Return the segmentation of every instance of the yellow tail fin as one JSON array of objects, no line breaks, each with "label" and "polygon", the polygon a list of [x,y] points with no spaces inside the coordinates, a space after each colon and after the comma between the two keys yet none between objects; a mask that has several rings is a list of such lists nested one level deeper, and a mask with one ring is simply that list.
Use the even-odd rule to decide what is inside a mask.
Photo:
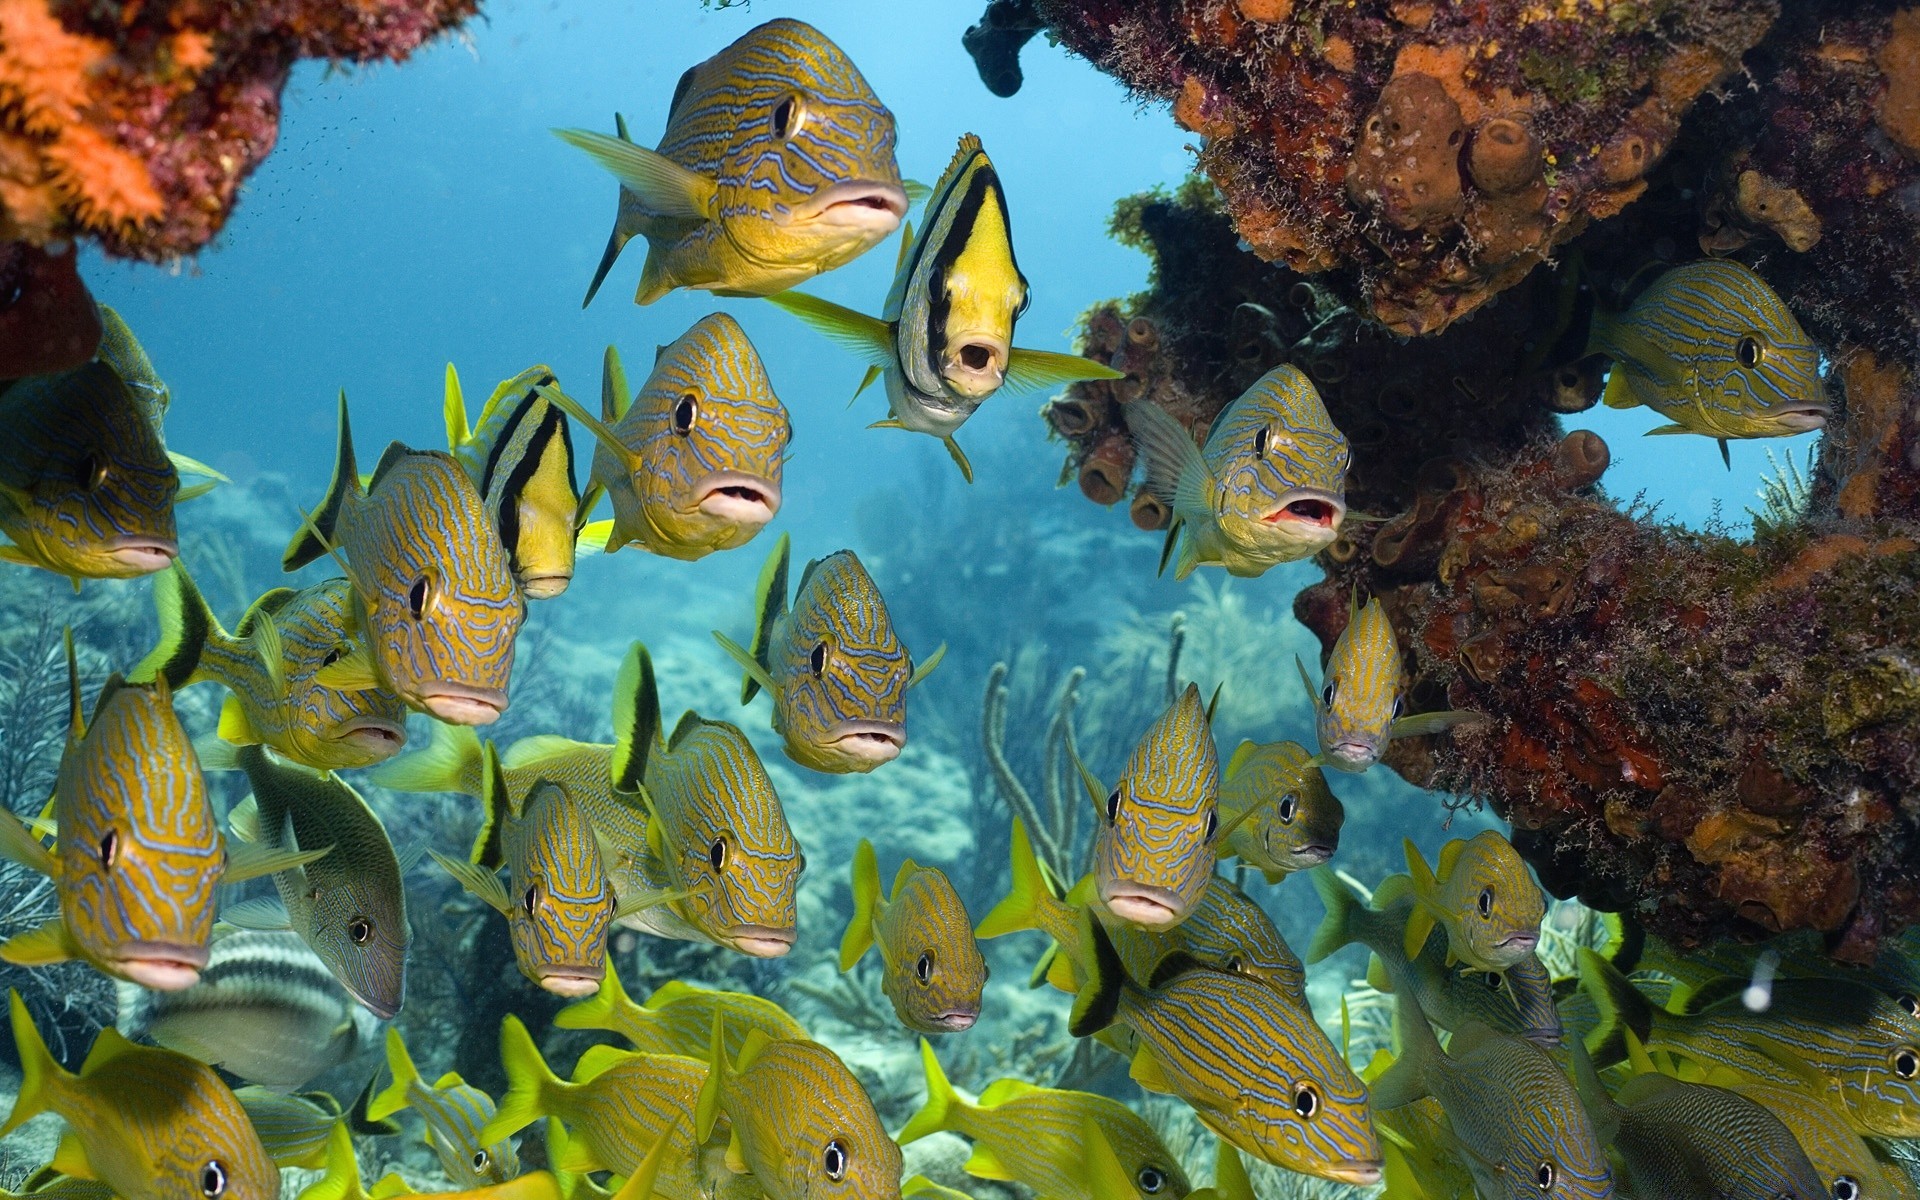
[{"label": "yellow tail fin", "polygon": [[856,848],[851,871],[853,911],[841,945],[838,968],[843,972],[852,968],[872,945],[874,940],[873,925],[880,898],[880,886],[876,854],[870,840],[862,838]]}]

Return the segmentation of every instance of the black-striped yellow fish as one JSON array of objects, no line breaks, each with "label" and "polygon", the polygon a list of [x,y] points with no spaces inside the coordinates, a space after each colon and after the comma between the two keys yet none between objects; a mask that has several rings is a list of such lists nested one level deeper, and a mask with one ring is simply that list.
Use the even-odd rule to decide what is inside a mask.
[{"label": "black-striped yellow fish", "polygon": [[1029,304],[1029,288],[1013,252],[1009,209],[999,176],[976,135],[967,134],[929,196],[921,229],[904,237],[896,274],[880,316],[872,318],[820,298],[789,291],[772,296],[770,300],[857,353],[871,365],[861,391],[877,376],[884,380],[891,416],[875,426],[925,433],[941,439],[969,482],[973,470],[952,436],[989,396],[1004,387],[1020,391],[1088,379],[1120,378],[1122,373],[1079,355],[1021,349],[1012,345],[1016,321]]},{"label": "black-striped yellow fish", "polygon": [[[727,314],[710,314],[661,351],[641,391],[631,394],[617,351],[610,345],[605,352],[601,418],[595,419],[570,398],[556,394],[555,399],[594,434],[597,442],[591,473],[592,488],[610,495],[615,514],[611,522],[595,522],[582,529],[582,546],[601,544],[608,553],[631,543],[658,555],[689,561],[746,544],[775,516],[781,503],[782,462],[792,434],[787,410],[772,389],[759,355],[737,322]],[[598,499],[590,493],[587,509]]]},{"label": "black-striped yellow fish", "polygon": [[1395,631],[1378,597],[1371,598],[1363,608],[1357,604],[1357,593],[1350,601],[1348,621],[1325,664],[1322,688],[1315,690],[1304,664],[1295,659],[1304,685],[1314,700],[1319,751],[1313,762],[1351,773],[1363,772],[1379,759],[1391,739],[1426,735],[1486,719],[1478,713],[1449,710],[1402,716],[1404,701],[1404,669]]},{"label": "black-striped yellow fish", "polygon": [[357,636],[357,618],[348,581],[335,578],[302,590],[274,589],[254,602],[231,634],[224,630],[180,562],[155,578],[154,593],[161,634],[156,647],[130,676],[137,682],[163,674],[174,691],[202,681],[215,681],[230,692],[221,708],[218,736],[235,745],[264,744],[293,760],[322,771],[370,766],[397,754],[406,742],[405,705],[385,688],[345,690],[320,684],[316,676],[353,650]]},{"label": "black-striped yellow fish", "polygon": [[18,1096],[0,1131],[1,1138],[38,1113],[53,1112],[66,1121],[78,1161],[66,1154],[56,1160],[62,1172],[100,1179],[125,1200],[275,1200],[281,1181],[238,1101],[212,1069],[172,1050],[132,1045],[111,1028],[101,1029],[78,1075],[64,1070],[49,1052],[17,992],[10,992],[12,1031],[23,1074]]},{"label": "black-striped yellow fish", "polygon": [[852,550],[842,550],[806,565],[789,607],[787,593],[790,541],[783,533],[763,568],[756,591],[754,634],[748,651],[714,630],[716,641],[743,667],[742,704],[764,687],[773,701],[773,727],[790,759],[824,773],[868,772],[898,756],[906,742],[906,694],[935,668],[945,652],[944,643],[917,669],[897,636],[881,593]]},{"label": "black-striped yellow fish", "polygon": [[1167,504],[1174,515],[1167,550],[1175,553],[1175,577],[1182,580],[1198,565],[1219,565],[1235,576],[1255,577],[1277,564],[1311,557],[1334,540],[1346,513],[1345,479],[1352,455],[1345,435],[1335,427],[1315,386],[1299,368],[1284,363],[1257,381],[1219,415],[1201,446],[1183,425],[1155,403],[1128,405],[1126,419],[1147,469],[1145,487]]},{"label": "black-striped yellow fish", "polygon": [[974,1104],[955,1093],[930,1045],[923,1038],[919,1047],[927,1088],[927,1100],[897,1136],[903,1146],[936,1132],[951,1131],[967,1137],[974,1145],[964,1170],[978,1178],[1016,1182],[1051,1200],[1126,1200],[1130,1193],[1097,1191],[1087,1157],[1086,1126],[1090,1121],[1119,1162],[1128,1186],[1143,1197],[1186,1197],[1192,1188],[1177,1158],[1145,1120],[1119,1101],[1093,1093],[1039,1087],[1012,1077],[990,1084]]},{"label": "black-striped yellow fish", "polygon": [[445,452],[411,450],[397,442],[390,444],[365,486],[358,475],[344,391],[340,397],[338,453],[328,493],[283,555],[285,569],[294,570],[333,550],[338,555],[356,597],[361,643],[317,677],[327,687],[386,687],[409,705],[450,724],[489,724],[505,711],[516,636],[526,614],[525,602],[509,566],[509,559],[481,495],[455,459]]},{"label": "black-striped yellow fish", "polygon": [[902,1169],[901,1148],[887,1135],[863,1086],[833,1051],[817,1042],[769,1039],[756,1031],[748,1036],[737,1062],[730,1063],[721,1051],[722,1033],[716,1020],[708,1059],[709,1071],[698,1098],[695,1135],[702,1144],[713,1135],[722,1116],[730,1122],[726,1165],[737,1174],[750,1173],[771,1200],[816,1200],[827,1197],[899,1200]]},{"label": "black-striped yellow fish", "polygon": [[707,1051],[715,1014],[721,1016],[727,1041],[722,1050],[731,1058],[736,1058],[746,1035],[756,1028],[773,1039],[808,1040],[808,1030],[776,1003],[756,995],[699,987],[676,980],[664,984],[638,1005],[626,993],[611,961],[599,991],[562,1009],[553,1022],[559,1028],[603,1030],[621,1035],[636,1052],[703,1058]]},{"label": "black-striped yellow fish", "polygon": [[542,600],[563,594],[573,577],[580,498],[574,483],[572,434],[564,416],[540,391],[557,387],[557,378],[546,365],[536,365],[501,383],[489,397],[475,425],[469,428],[463,393],[454,366],[447,364],[443,411],[450,453],[460,462],[482,497],[525,597]]},{"label": "black-striped yellow fish", "polygon": [[[591,821],[563,788],[543,780],[535,784],[521,803],[512,798],[497,755],[489,743],[482,788],[483,824],[468,861],[455,860],[434,850],[433,856],[463,887],[508,919],[516,959],[522,973],[547,991],[576,998],[597,990],[605,970],[607,937],[617,905]],[[505,865],[509,881],[503,888],[496,872]]]},{"label": "black-striped yellow fish", "polygon": [[476,1188],[513,1179],[521,1172],[515,1142],[510,1138],[486,1139],[482,1132],[495,1115],[496,1105],[486,1093],[466,1083],[457,1073],[449,1072],[430,1085],[425,1082],[397,1030],[389,1027],[386,1037],[387,1061],[391,1078],[388,1086],[368,1098],[366,1120],[383,1121],[405,1108],[412,1108],[424,1121],[426,1142],[434,1150],[448,1178],[460,1188]]},{"label": "black-striped yellow fish", "polygon": [[1115,918],[1152,929],[1174,926],[1187,917],[1214,874],[1218,812],[1219,767],[1207,711],[1196,686],[1191,683],[1136,743],[1112,791],[1102,790],[1089,774],[1085,780],[1089,795],[1099,812],[1093,848],[1098,904]]},{"label": "black-striped yellow fish", "polygon": [[1414,904],[1404,934],[1407,957],[1417,956],[1435,925],[1446,931],[1450,962],[1461,961],[1484,971],[1502,972],[1535,954],[1545,910],[1545,896],[1511,843],[1496,830],[1485,830],[1470,839],[1453,839],[1443,846],[1434,871],[1410,839],[1402,839]]},{"label": "black-striped yellow fish", "polygon": [[1346,812],[1304,747],[1290,741],[1261,744],[1242,741],[1223,769],[1219,798],[1221,818],[1231,831],[1222,843],[1220,854],[1233,857],[1262,872],[1269,883],[1276,883],[1292,872],[1312,869],[1329,861],[1337,849]]},{"label": "black-striped yellow fish", "polygon": [[863,837],[856,848],[852,869],[853,911],[840,948],[839,969],[847,972],[873,947],[878,946],[883,965],[882,986],[903,1026],[920,1033],[943,1033],[969,1030],[979,1017],[988,970],[977,944],[965,906],[943,872],[904,860],[895,877],[890,897],[882,893],[877,858],[871,842]]},{"label": "black-striped yellow fish", "polygon": [[581,130],[555,131],[618,177],[622,186],[615,226],[583,306],[590,301],[626,243],[635,235],[646,237],[650,249],[634,301],[648,305],[678,287],[710,290],[720,295],[768,295],[849,262],[891,233],[908,210],[894,155],[895,121],[845,54],[813,26],[784,17],[756,27],[681,77],[669,104],[665,134],[654,151],[629,142],[621,120],[618,138]]},{"label": "black-striped yellow fish", "polygon": [[1706,259],[1667,270],[1619,316],[1595,310],[1587,353],[1604,354],[1614,362],[1602,400],[1613,409],[1646,405],[1673,423],[1648,431],[1654,435],[1694,433],[1718,439],[1724,459],[1727,439],[1791,436],[1823,427],[1830,410],[1820,377],[1820,353],[1780,296],[1748,268],[1728,260]]},{"label": "black-striped yellow fish", "polygon": [[1365,1186],[1379,1181],[1380,1152],[1369,1113],[1367,1091],[1305,1005],[1268,984],[1237,973],[1209,968],[1179,952],[1166,958],[1144,987],[1129,977],[1104,929],[1087,914],[1081,917],[1089,959],[1081,965],[1087,979],[1071,1011],[1070,1030],[1076,1036],[1089,1036],[1119,1022],[1136,1036],[1131,1075],[1145,1089],[1179,1097],[1217,1135],[1258,1159],[1305,1174]]},{"label": "black-striped yellow fish", "polygon": [[278,851],[331,850],[315,862],[279,873],[274,878],[280,903],[262,900],[228,908],[221,916],[231,924],[260,929],[290,928],[308,944],[346,990],[378,1018],[392,1019],[404,1004],[407,954],[411,939],[405,900],[404,872],[382,822],[362,797],[337,776],[273,759],[263,746],[238,747],[231,763],[246,773],[253,799],[238,806],[229,819],[236,836]]}]

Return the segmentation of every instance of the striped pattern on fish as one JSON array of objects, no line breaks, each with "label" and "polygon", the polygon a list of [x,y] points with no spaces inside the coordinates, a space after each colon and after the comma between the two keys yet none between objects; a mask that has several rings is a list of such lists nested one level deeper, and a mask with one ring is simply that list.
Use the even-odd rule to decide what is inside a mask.
[{"label": "striped pattern on fish", "polygon": [[565,591],[573,576],[575,527],[579,496],[574,479],[571,429],[563,413],[540,393],[540,388],[558,386],[551,369],[538,365],[502,383],[491,395],[476,427],[468,431],[458,378],[448,364],[446,404],[449,448],[480,492],[523,593],[530,599],[549,599]]},{"label": "striped pattern on fish", "polygon": [[1113,790],[1095,801],[1102,809],[1094,840],[1093,859],[1099,903],[1114,917],[1151,928],[1170,926],[1185,920],[1214,874],[1219,766],[1206,712],[1196,685],[1190,684],[1135,745]]},{"label": "striped pattern on fish", "polygon": [[747,1034],[757,1028],[773,1039],[808,1040],[808,1031],[776,1003],[753,994],[710,989],[675,980],[662,985],[642,1004],[635,1004],[626,992],[611,961],[599,991],[565,1008],[553,1019],[557,1028],[598,1029],[619,1034],[638,1052],[692,1057],[706,1054],[716,1014],[723,1020],[723,1053],[736,1059]]},{"label": "striped pattern on fish", "polygon": [[1150,930],[1121,921],[1103,922],[1128,973],[1135,978],[1150,978],[1159,963],[1174,951],[1183,951],[1204,965],[1256,978],[1275,987],[1299,1003],[1305,1005],[1305,970],[1267,913],[1232,882],[1217,875],[1211,877],[1187,919],[1164,931]]},{"label": "striped pattern on fish", "polygon": [[1307,750],[1293,741],[1262,744],[1242,742],[1224,768],[1219,800],[1222,820],[1231,830],[1222,851],[1263,872],[1272,883],[1290,873],[1327,863],[1337,849],[1346,812]]},{"label": "striped pattern on fish", "polygon": [[425,1139],[440,1159],[447,1177],[460,1188],[470,1189],[511,1180],[520,1173],[520,1163],[512,1139],[486,1140],[481,1134],[497,1111],[491,1098],[450,1071],[429,1087],[418,1072],[397,1030],[388,1028],[385,1045],[391,1077],[390,1085],[369,1099],[367,1119],[380,1121],[405,1108],[412,1108],[425,1123]]},{"label": "striped pattern on fish", "polygon": [[594,990],[604,973],[607,937],[616,902],[589,819],[561,788],[543,783],[535,786],[520,815],[500,814],[502,859],[508,870],[513,907],[509,917],[513,943],[523,972],[547,989],[570,997]]}]

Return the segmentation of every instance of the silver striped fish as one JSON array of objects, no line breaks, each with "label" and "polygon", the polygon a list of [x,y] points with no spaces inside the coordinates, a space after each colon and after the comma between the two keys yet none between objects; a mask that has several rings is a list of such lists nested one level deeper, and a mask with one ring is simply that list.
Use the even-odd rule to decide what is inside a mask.
[{"label": "silver striped fish", "polygon": [[906,742],[906,693],[933,671],[945,652],[944,644],[917,669],[897,636],[882,595],[852,550],[843,550],[809,563],[802,573],[790,607],[786,593],[791,541],[783,533],[763,568],[756,591],[755,631],[748,651],[715,630],[714,638],[743,668],[742,704],[764,688],[773,700],[773,729],[782,736],[785,751],[795,762],[827,773],[868,772],[898,756]]},{"label": "silver striped fish", "polygon": [[1231,829],[1220,851],[1262,872],[1269,883],[1277,883],[1288,874],[1324,864],[1336,853],[1345,816],[1344,808],[1330,789],[1308,750],[1292,741],[1261,744],[1242,742],[1224,767],[1218,804],[1225,824]]},{"label": "silver striped fish", "polygon": [[365,1115],[369,1121],[382,1121],[409,1107],[425,1122],[425,1139],[440,1160],[446,1176],[460,1188],[477,1188],[514,1179],[521,1171],[514,1141],[510,1138],[487,1139],[482,1133],[497,1111],[492,1099],[451,1071],[430,1085],[423,1080],[398,1031],[389,1027],[386,1036],[386,1051],[391,1080],[388,1086],[370,1097]]},{"label": "silver striped fish", "polygon": [[882,892],[876,853],[871,842],[863,837],[857,845],[852,870],[853,910],[840,949],[839,970],[848,972],[870,948],[877,946],[883,963],[882,987],[902,1024],[918,1033],[943,1033],[969,1030],[978,1019],[988,972],[963,902],[943,872],[904,860],[895,878],[890,897]]},{"label": "silver striped fish", "polygon": [[1346,437],[1335,427],[1315,386],[1299,368],[1285,363],[1266,374],[1219,414],[1202,447],[1179,421],[1155,404],[1128,405],[1125,418],[1147,468],[1145,487],[1169,506],[1174,516],[1167,547],[1175,556],[1175,577],[1182,580],[1198,565],[1221,565],[1233,576],[1256,577],[1276,564],[1308,558],[1335,540],[1346,511],[1344,485],[1352,454]]},{"label": "silver striped fish", "polygon": [[525,601],[509,567],[508,555],[479,492],[452,455],[390,444],[364,487],[358,474],[344,391],[340,397],[338,454],[328,493],[283,554],[283,567],[292,571],[332,551],[339,558],[358,601],[361,644],[316,677],[324,685],[343,688],[385,687],[413,707],[452,724],[490,724],[505,711],[516,636],[525,616]]},{"label": "silver striped fish", "polygon": [[540,391],[557,387],[557,379],[549,367],[538,364],[501,383],[490,396],[474,426],[469,428],[462,388],[452,363],[447,364],[443,411],[450,450],[478,489],[508,556],[511,570],[528,599],[548,599],[565,592],[574,573],[575,541],[580,500],[574,481],[572,434],[563,414]]},{"label": "silver striped fish", "polygon": [[1427,735],[1460,725],[1485,720],[1480,714],[1449,710],[1403,716],[1404,696],[1403,662],[1394,629],[1378,597],[1371,598],[1363,608],[1357,604],[1357,594],[1350,600],[1349,619],[1325,665],[1322,688],[1315,690],[1304,664],[1295,659],[1303,683],[1314,700],[1319,753],[1313,762],[1351,773],[1363,772],[1377,761],[1391,739]]},{"label": "silver striped fish", "polygon": [[648,305],[677,287],[711,290],[721,295],[769,295],[849,262],[891,233],[908,210],[894,155],[895,121],[845,54],[813,26],[784,17],[756,27],[682,76],[669,103],[666,130],[655,151],[627,141],[624,120],[618,120],[619,138],[576,129],[555,131],[618,177],[622,185],[616,223],[583,305],[589,303],[627,241],[637,235],[647,238],[650,249],[634,301]]},{"label": "silver striped fish", "polygon": [[572,399],[556,392],[552,398],[595,435],[590,494],[581,511],[590,511],[601,490],[610,496],[615,514],[611,522],[595,522],[582,529],[582,545],[602,544],[609,553],[631,543],[653,553],[688,561],[748,543],[779,511],[783,462],[792,435],[787,409],[774,393],[756,349],[732,316],[710,313],[660,352],[639,394],[630,393],[618,352],[609,345],[604,358],[601,416],[596,419]]},{"label": "silver striped fish", "polygon": [[[337,1100],[329,1093],[317,1092],[289,1094],[256,1085],[235,1088],[235,1094],[268,1155],[278,1167],[294,1166],[315,1170],[324,1169],[332,1130],[346,1119]],[[395,1124],[387,1132],[399,1132]]]},{"label": "silver striped fish", "polygon": [[1218,824],[1219,767],[1207,712],[1196,685],[1190,684],[1138,741],[1112,791],[1104,791],[1089,774],[1084,782],[1101,816],[1092,846],[1098,905],[1116,918],[1152,929],[1175,926],[1189,915],[1214,873]]}]

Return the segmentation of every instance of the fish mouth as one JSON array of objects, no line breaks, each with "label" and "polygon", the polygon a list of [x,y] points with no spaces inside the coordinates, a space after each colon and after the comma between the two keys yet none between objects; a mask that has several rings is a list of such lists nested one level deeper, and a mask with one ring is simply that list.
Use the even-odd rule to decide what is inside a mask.
[{"label": "fish mouth", "polygon": [[708,475],[696,485],[696,508],[702,513],[738,526],[758,528],[768,523],[778,511],[781,501],[780,488],[762,477],[742,472],[720,471]]},{"label": "fish mouth", "polygon": [[1131,924],[1151,929],[1170,928],[1185,915],[1188,905],[1170,889],[1132,883],[1102,884],[1100,895],[1102,905],[1115,916]]},{"label": "fish mouth", "polygon": [[504,690],[481,688],[448,682],[437,682],[423,690],[420,705],[431,715],[450,724],[476,726],[491,724],[501,716],[509,703]]},{"label": "fish mouth", "polygon": [[1324,530],[1330,538],[1345,516],[1346,507],[1343,499],[1323,491],[1301,489],[1286,493],[1271,511],[1261,518],[1268,525],[1295,525],[1314,530]]},{"label": "fish mouth", "polygon": [[941,376],[955,392],[972,399],[984,398],[1003,386],[1011,346],[1003,339],[989,333],[973,331],[949,334],[948,345],[942,357]]},{"label": "fish mouth", "polygon": [[536,981],[541,988],[557,995],[573,998],[589,996],[598,991],[604,979],[604,967],[594,968],[567,966],[549,966],[538,969]]},{"label": "fish mouth", "polygon": [[1774,421],[1780,428],[1796,433],[1803,433],[1823,428],[1829,416],[1829,410],[1823,406],[1808,405],[1786,409],[1776,414]]},{"label": "fish mouth", "polygon": [[904,726],[898,723],[866,720],[844,722],[830,730],[821,744],[857,761],[881,764],[898,757],[906,741]]},{"label": "fish mouth", "polygon": [[571,574],[550,573],[529,576],[522,580],[521,585],[522,591],[529,599],[542,600],[556,597],[565,592],[571,583]]},{"label": "fish mouth", "polygon": [[1509,951],[1517,955],[1523,955],[1531,952],[1538,946],[1539,938],[1537,931],[1522,930],[1514,933],[1496,943],[1496,948],[1503,951]]},{"label": "fish mouth", "polygon": [[177,540],[159,537],[127,535],[114,538],[106,546],[107,557],[117,566],[143,574],[150,574],[167,568],[178,556]]},{"label": "fish mouth", "polygon": [[116,973],[133,983],[157,991],[180,991],[197,983],[209,957],[208,947],[164,942],[138,942],[122,948],[112,961]]},{"label": "fish mouth", "polygon": [[782,928],[760,925],[740,925],[729,931],[726,939],[729,946],[738,952],[757,958],[775,958],[784,956],[790,952],[796,942],[796,930],[790,927]]},{"label": "fish mouth", "polygon": [[1363,770],[1379,759],[1379,747],[1371,741],[1349,739],[1336,742],[1326,750],[1329,764],[1343,770]]},{"label": "fish mouth", "polygon": [[1334,1181],[1363,1186],[1369,1186],[1379,1183],[1382,1175],[1382,1163],[1378,1160],[1349,1160],[1330,1164],[1316,1169],[1313,1174]]},{"label": "fish mouth", "polygon": [[1324,843],[1313,843],[1290,850],[1290,856],[1297,861],[1310,866],[1322,865],[1331,860],[1335,852],[1334,847]]},{"label": "fish mouth", "polygon": [[341,727],[334,740],[371,753],[376,753],[383,759],[391,756],[403,748],[406,742],[404,726],[381,718],[366,717],[353,720]]},{"label": "fish mouth", "polygon": [[907,213],[908,203],[905,191],[901,186],[877,181],[849,181],[830,186],[805,203],[790,210],[779,223],[831,226],[878,231],[883,234],[896,228]]},{"label": "fish mouth", "polygon": [[936,1015],[931,1018],[930,1023],[936,1030],[944,1032],[963,1032],[973,1027],[979,1016],[978,1009],[953,1009]]},{"label": "fish mouth", "polygon": [[353,989],[347,989],[354,999],[376,1018],[383,1021],[393,1020],[402,1006],[400,1001],[387,1002],[378,1000]]}]

